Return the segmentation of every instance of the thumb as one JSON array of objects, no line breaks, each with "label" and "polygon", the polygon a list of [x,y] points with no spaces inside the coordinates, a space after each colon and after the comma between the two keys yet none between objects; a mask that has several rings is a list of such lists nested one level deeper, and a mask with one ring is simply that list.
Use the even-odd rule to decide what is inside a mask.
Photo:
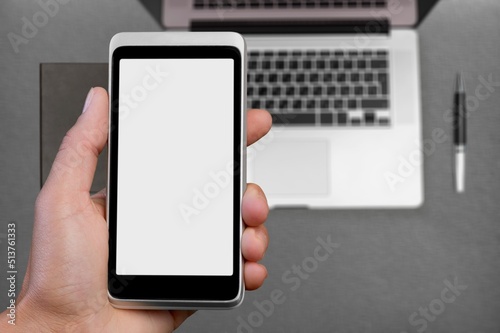
[{"label": "thumb", "polygon": [[72,194],[83,193],[89,194],[95,171],[99,154],[101,153],[107,141],[108,131],[108,98],[106,90],[99,87],[90,89],[83,110],[76,123],[66,134],[62,142],[46,182],[44,186],[47,191],[57,196],[71,197]]}]

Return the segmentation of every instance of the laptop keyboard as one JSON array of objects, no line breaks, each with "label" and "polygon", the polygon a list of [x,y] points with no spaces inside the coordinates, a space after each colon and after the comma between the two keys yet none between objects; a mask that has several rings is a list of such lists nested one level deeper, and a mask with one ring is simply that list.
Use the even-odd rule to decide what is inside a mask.
[{"label": "laptop keyboard", "polygon": [[284,9],[285,8],[379,8],[387,6],[387,0],[194,0],[193,5],[195,9],[210,9],[233,8],[270,8],[268,9],[277,8]]},{"label": "laptop keyboard", "polygon": [[265,108],[273,115],[273,125],[351,126],[390,126],[389,67],[389,52],[385,50],[356,50],[305,50],[249,51],[247,99],[249,108]]}]

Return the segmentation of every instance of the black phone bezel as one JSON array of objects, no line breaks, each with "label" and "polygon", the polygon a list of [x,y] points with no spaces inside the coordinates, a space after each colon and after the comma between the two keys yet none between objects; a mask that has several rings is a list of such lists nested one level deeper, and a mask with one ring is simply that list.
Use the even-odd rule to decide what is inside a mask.
[{"label": "black phone bezel", "polygon": [[[235,300],[241,292],[241,255],[240,251],[241,219],[241,187],[242,167],[241,163],[242,141],[241,115],[242,103],[242,56],[238,48],[231,46],[120,46],[113,51],[110,67],[111,75],[110,108],[109,165],[108,225],[109,234],[108,285],[108,291],[111,297],[122,300],[151,300],[212,301],[228,301]],[[120,60],[125,59],[226,59],[234,59],[234,133],[233,152],[234,150],[233,199],[233,274],[229,276],[156,276],[134,275],[120,275],[116,274],[117,186],[118,164],[118,139],[119,123],[118,119],[119,109],[119,86]]]}]

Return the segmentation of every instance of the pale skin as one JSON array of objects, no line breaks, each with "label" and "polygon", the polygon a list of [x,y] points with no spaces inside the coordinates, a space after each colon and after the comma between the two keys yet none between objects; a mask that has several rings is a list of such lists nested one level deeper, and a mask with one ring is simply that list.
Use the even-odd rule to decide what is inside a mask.
[{"label": "pale skin", "polygon": [[[112,307],[107,298],[108,233],[105,215],[106,190],[93,195],[89,193],[96,167],[97,159],[107,142],[108,112],[108,94],[103,88],[92,88],[82,114],[63,140],[49,176],[36,200],[33,236],[29,262],[22,289],[16,303],[16,326],[9,325],[6,311],[0,318],[0,332],[8,332],[172,332],[191,315],[193,311],[165,311],[121,310]],[[259,186],[249,183],[242,202],[242,214],[245,226],[242,238],[242,254],[244,258],[244,278],[246,290],[258,289],[267,277],[266,267],[258,263],[264,257],[269,241],[267,230],[264,224],[269,211],[265,195]],[[268,132],[271,126],[271,117],[265,110],[248,110],[247,140],[249,145],[258,140]]]}]

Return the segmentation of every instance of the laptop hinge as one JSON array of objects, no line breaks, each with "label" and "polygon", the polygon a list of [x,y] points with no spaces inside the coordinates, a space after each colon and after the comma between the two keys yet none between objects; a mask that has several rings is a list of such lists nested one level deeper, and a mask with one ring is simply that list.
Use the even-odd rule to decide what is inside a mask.
[{"label": "laptop hinge", "polygon": [[295,20],[285,21],[281,20],[277,21],[216,21],[200,20],[192,21],[191,26],[191,31],[232,31],[244,34],[354,34],[358,33],[371,34],[389,34],[390,22],[386,19],[381,20],[361,21],[345,20],[331,20],[315,21]]}]

